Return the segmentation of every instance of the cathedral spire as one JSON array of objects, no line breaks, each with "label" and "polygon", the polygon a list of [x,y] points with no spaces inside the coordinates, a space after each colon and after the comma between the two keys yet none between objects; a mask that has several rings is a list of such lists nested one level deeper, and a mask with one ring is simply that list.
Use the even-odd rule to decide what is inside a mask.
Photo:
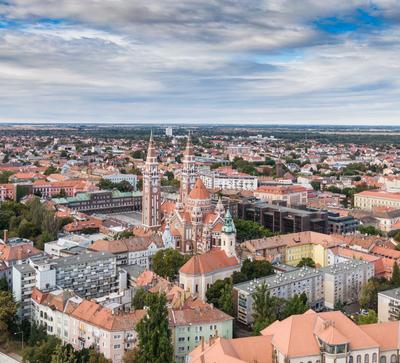
[{"label": "cathedral spire", "polygon": [[149,161],[151,162],[154,161],[149,159],[154,158],[156,157],[156,152],[154,144],[153,134],[152,129],[151,131],[148,148],[147,157],[146,161]]},{"label": "cathedral spire", "polygon": [[195,163],[195,159],[192,141],[191,133],[189,132],[186,146],[182,162],[181,183],[181,190],[180,188],[181,199],[184,204],[186,203],[188,195],[194,187],[196,180],[197,176],[197,172]]}]

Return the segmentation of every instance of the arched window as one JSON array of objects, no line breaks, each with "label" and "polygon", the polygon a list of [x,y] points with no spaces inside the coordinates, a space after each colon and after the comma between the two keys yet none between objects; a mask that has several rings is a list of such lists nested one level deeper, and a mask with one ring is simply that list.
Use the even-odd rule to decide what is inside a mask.
[{"label": "arched window", "polygon": [[373,353],[372,356],[372,363],[377,363],[377,353]]},{"label": "arched window", "polygon": [[353,363],[353,356],[349,356],[349,360],[348,363]]},{"label": "arched window", "polygon": [[369,355],[367,354],[365,354],[364,359],[364,363],[369,363]]},{"label": "arched window", "polygon": [[395,354],[392,354],[390,360],[391,363],[396,363],[397,362],[397,358]]},{"label": "arched window", "polygon": [[357,355],[356,362],[357,363],[361,363],[361,355]]},{"label": "arched window", "polygon": [[386,363],[386,356],[382,355],[380,358],[380,363]]}]

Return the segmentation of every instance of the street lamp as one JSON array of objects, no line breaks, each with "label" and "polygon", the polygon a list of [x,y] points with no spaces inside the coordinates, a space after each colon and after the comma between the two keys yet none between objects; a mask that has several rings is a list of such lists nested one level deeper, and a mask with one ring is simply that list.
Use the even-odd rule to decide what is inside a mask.
[{"label": "street lamp", "polygon": [[24,333],[23,331],[19,331],[21,332],[17,332],[13,334],[16,335],[21,334],[21,347],[23,351],[24,347]]}]

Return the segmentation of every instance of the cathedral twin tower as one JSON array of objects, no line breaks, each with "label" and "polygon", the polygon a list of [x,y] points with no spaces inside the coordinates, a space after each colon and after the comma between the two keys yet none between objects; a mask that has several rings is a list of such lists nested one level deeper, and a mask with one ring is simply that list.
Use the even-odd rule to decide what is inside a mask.
[{"label": "cathedral twin tower", "polygon": [[[161,188],[160,176],[158,167],[157,154],[154,145],[154,140],[151,132],[147,155],[143,175],[142,217],[142,224],[144,228],[151,229],[158,229],[161,225]],[[187,143],[182,162],[183,162],[181,177],[180,199],[183,204],[186,203],[189,193],[193,189],[196,182],[197,174],[195,163],[195,159],[191,137],[189,134]]]}]

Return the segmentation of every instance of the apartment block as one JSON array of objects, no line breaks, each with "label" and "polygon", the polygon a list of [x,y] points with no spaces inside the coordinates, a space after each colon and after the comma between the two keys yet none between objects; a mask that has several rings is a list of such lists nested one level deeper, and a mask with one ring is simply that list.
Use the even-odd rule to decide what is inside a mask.
[{"label": "apartment block", "polygon": [[400,288],[396,288],[389,290],[383,291],[378,293],[378,321],[381,322],[395,321],[399,320],[400,314]]},{"label": "apartment block", "polygon": [[39,260],[30,260],[28,265],[18,265],[13,267],[13,293],[16,301],[21,303],[19,315],[24,318],[28,318],[30,314],[29,300],[34,286],[42,291],[49,291],[60,288],[65,289],[73,289],[77,294],[83,298],[91,298],[100,297],[108,294],[117,291],[119,287],[115,256],[107,252],[86,252],[76,256],[66,257],[55,259],[44,258]]},{"label": "apartment block", "polygon": [[233,286],[234,296],[234,303],[238,321],[247,325],[253,323],[253,295],[257,288],[265,283],[271,296],[287,299],[292,298],[295,294],[299,295],[306,292],[308,301],[311,307],[317,309],[323,308],[324,304],[324,277],[322,271],[307,267],[302,268],[293,270],[283,273],[278,273],[274,275],[261,278],[237,284]]},{"label": "apartment block", "polygon": [[367,210],[372,210],[373,208],[378,206],[389,207],[393,208],[400,209],[400,192],[389,192],[381,190],[368,190],[354,195],[354,207]]},{"label": "apartment block", "polygon": [[358,301],[358,297],[362,286],[371,278],[374,276],[374,264],[368,262],[368,261],[353,259],[349,259],[349,260],[341,263],[326,267],[321,269],[324,275],[324,295],[325,307],[333,310],[338,303],[353,303]]}]

